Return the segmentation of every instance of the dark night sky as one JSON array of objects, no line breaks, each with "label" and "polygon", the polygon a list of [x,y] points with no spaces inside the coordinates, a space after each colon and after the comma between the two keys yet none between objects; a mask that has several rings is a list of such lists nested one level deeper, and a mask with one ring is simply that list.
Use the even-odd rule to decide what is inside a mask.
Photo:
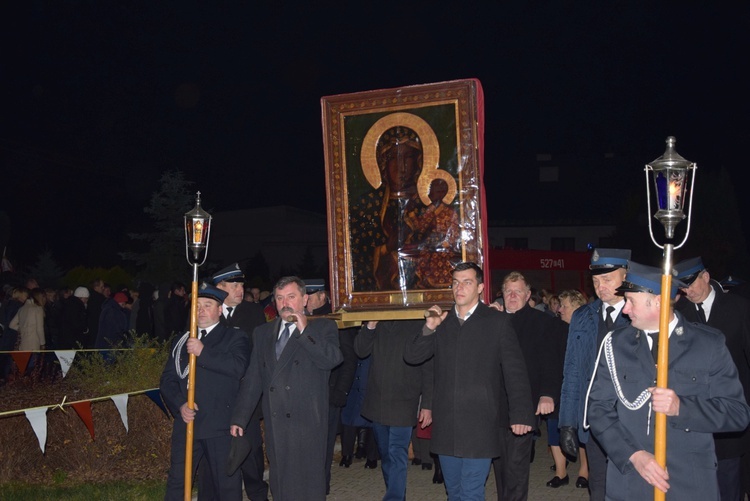
[{"label": "dark night sky", "polygon": [[[205,205],[215,211],[283,204],[325,212],[324,166],[320,110],[321,96],[473,77],[482,81],[486,102],[485,165],[490,219],[515,216],[528,205],[544,205],[516,182],[518,163],[542,151],[590,160],[610,150],[632,161],[636,182],[642,182],[642,165],[663,153],[665,136],[676,135],[678,151],[705,171],[728,168],[737,187],[747,181],[746,147],[750,138],[747,63],[750,46],[750,3],[731,6],[674,2],[590,2],[590,7],[566,7],[567,2],[536,2],[534,7],[508,6],[503,2],[455,2],[449,9],[434,2],[317,3],[299,8],[291,2],[228,2],[219,7],[195,2],[33,1],[2,7],[5,33],[0,69],[3,103],[0,137],[2,172],[0,208],[11,216],[10,253],[18,261],[30,264],[41,250],[50,249],[61,264],[104,264],[128,242],[124,234],[144,219],[143,210],[163,171],[181,168],[203,193]],[[605,189],[615,189],[617,180],[598,180],[591,160],[580,162]],[[750,207],[747,196],[741,198],[743,211]]]}]

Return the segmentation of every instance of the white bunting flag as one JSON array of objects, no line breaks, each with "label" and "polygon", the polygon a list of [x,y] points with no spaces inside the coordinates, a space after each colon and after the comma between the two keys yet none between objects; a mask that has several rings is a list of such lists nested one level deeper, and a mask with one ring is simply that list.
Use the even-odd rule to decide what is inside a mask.
[{"label": "white bunting flag", "polygon": [[117,408],[120,414],[123,423],[127,431],[129,431],[127,414],[127,410],[128,394],[121,394],[119,395],[115,395],[111,397]]},{"label": "white bunting flag", "polygon": [[63,378],[65,377],[69,369],[72,364],[76,354],[76,350],[56,350],[55,353],[61,366]]},{"label": "white bunting flag", "polygon": [[47,426],[46,413],[48,409],[47,407],[42,407],[40,408],[36,408],[25,410],[25,414],[33,429],[36,435],[43,454],[44,455],[47,437]]}]

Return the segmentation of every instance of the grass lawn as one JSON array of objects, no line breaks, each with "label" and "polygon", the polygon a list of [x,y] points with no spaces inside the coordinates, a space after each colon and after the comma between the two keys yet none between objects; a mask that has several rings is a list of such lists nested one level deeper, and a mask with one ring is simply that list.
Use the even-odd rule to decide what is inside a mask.
[{"label": "grass lawn", "polygon": [[98,484],[85,484],[74,486],[55,486],[16,484],[12,483],[0,485],[0,500],[7,501],[77,500],[86,501],[104,501],[113,500],[146,501],[163,500],[167,484],[163,481],[159,482],[149,481],[136,483],[117,482]]}]

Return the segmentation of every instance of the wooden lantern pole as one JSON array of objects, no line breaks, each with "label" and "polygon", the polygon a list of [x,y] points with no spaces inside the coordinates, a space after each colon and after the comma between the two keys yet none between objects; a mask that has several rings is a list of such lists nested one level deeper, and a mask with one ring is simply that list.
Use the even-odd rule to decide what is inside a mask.
[{"label": "wooden lantern pole", "polygon": [[[669,338],[669,325],[671,318],[671,300],[672,274],[673,244],[664,244],[664,267],[661,282],[661,301],[660,308],[657,365],[657,375],[656,386],[660,388],[667,388],[668,382]],[[657,462],[661,467],[666,469],[666,460],[667,442],[666,438],[667,426],[667,415],[656,411],[655,416],[654,451],[654,455]],[[654,501],[665,501],[665,493],[654,487]]]},{"label": "wooden lantern pole", "polygon": [[[186,431],[185,468],[184,493],[184,501],[190,501],[192,498],[192,473],[193,453],[194,431],[194,421],[187,422]],[[193,279],[191,291],[190,330],[189,338],[197,338],[197,308],[198,286],[198,263],[193,263]],[[195,354],[189,354],[189,364],[187,405],[190,410],[195,408],[196,359]]]}]

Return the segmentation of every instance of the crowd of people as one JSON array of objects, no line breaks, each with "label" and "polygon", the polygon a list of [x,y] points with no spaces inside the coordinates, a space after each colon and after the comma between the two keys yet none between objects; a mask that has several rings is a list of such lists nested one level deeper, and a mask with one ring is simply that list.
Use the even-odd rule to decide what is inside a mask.
[{"label": "crowd of people", "polygon": [[[519,271],[506,275],[494,302],[484,304],[483,270],[474,263],[460,263],[452,270],[453,307],[431,306],[423,320],[366,321],[360,328],[339,328],[325,316],[332,311],[324,281],[282,277],[268,294],[246,286],[243,272],[236,262],[201,283],[198,294],[198,338],[189,338],[186,288],[178,282],[154,295],[146,289],[114,292],[100,280],[74,290],[46,291],[33,282],[9,290],[0,310],[3,349],[35,350],[74,343],[96,348],[127,344],[126,333],[146,324],[157,337],[176,333],[159,388],[174,418],[166,500],[183,497],[187,422],[194,422],[193,468],[200,499],[237,499],[266,500],[271,492],[275,500],[323,500],[329,492],[336,436],[341,435],[341,468],[351,468],[354,456],[365,460],[364,468],[382,470],[384,500],[405,500],[410,449],[412,464],[435,470],[433,482],[444,483],[448,500],[484,499],[485,481],[493,468],[499,500],[527,500],[529,489],[529,471],[540,430],[545,423],[553,475],[546,485],[553,490],[569,484],[571,463],[577,462],[576,488],[587,489],[592,500],[645,499],[657,488],[676,500],[744,500],[750,483],[750,406],[750,310],[747,299],[724,291],[697,257],[676,264],[669,305],[669,387],[656,388],[657,336],[661,313],[661,270],[633,262],[629,250],[600,248],[593,251],[590,267],[595,297],[588,298],[579,290],[537,291]],[[655,413],[664,413],[668,419],[666,468],[655,461],[653,440]],[[194,408],[187,405],[188,355],[196,356],[197,385]],[[267,458],[270,466],[269,485],[263,478]],[[5,358],[2,376],[8,378],[10,361]]]}]

